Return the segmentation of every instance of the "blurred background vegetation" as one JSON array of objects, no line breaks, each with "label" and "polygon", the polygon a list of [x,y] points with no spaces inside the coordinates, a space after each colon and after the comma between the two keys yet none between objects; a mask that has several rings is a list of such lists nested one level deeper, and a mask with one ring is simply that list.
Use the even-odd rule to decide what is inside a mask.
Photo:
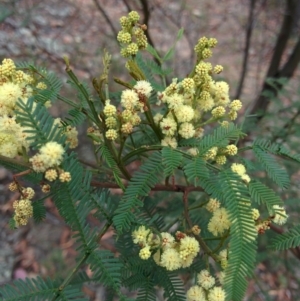
[{"label": "blurred background vegetation", "polygon": [[[8,57],[18,62],[29,61],[53,71],[65,82],[67,78],[64,69],[63,56],[68,56],[75,73],[92,88],[91,81],[101,73],[103,49],[107,49],[113,59],[111,74],[123,79],[127,78],[124,59],[120,57],[116,36],[119,29],[118,19],[132,10],[138,11],[142,17],[141,23],[148,25],[148,42],[162,54],[172,45],[179,29],[184,27],[184,37],[177,43],[174,58],[168,66],[174,70],[173,77],[182,77],[189,73],[195,59],[193,48],[199,38],[203,36],[218,38],[218,45],[214,51],[212,63],[224,65],[224,69],[220,78],[229,83],[232,99],[239,98],[245,104],[244,109],[248,116],[244,122],[248,135],[244,144],[259,136],[283,145],[294,153],[300,153],[300,19],[300,0],[230,0],[226,1],[214,0],[178,0],[174,1],[146,0],[0,0],[0,59]],[[8,198],[12,204],[14,196],[8,193],[0,198],[1,229],[8,234],[0,237],[9,241],[5,246],[13,251],[0,256],[15,256],[10,266],[5,268],[11,271],[0,279],[0,284],[6,283],[13,277],[42,275],[47,276],[64,275],[67,268],[65,259],[74,256],[68,230],[58,216],[49,199],[46,227],[37,231],[32,224],[13,237],[7,228],[7,218],[11,213],[7,203]],[[268,249],[273,233],[285,231],[300,219],[300,168],[285,161],[284,164],[292,178],[292,185],[287,192],[279,191],[290,214],[289,223],[283,228],[274,228],[260,238],[260,248],[254,280],[250,280],[246,300],[300,300],[300,248],[278,254]],[[4,172],[0,177],[2,192],[10,180],[11,175]],[[88,288],[92,300],[101,300],[101,293],[97,292],[97,288]],[[52,110],[55,116],[60,116],[65,109],[55,106]],[[69,97],[76,97],[66,86],[62,93]],[[110,90],[114,91],[118,88],[111,80]],[[81,152],[88,150],[81,146]],[[46,244],[45,237],[50,238]]]}]

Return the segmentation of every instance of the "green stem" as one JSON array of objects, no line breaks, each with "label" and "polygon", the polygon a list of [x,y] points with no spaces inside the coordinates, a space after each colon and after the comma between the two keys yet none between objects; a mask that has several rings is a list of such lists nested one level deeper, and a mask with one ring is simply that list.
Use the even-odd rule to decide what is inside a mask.
[{"label": "green stem", "polygon": [[67,64],[66,71],[67,73],[69,77],[70,77],[77,87],[81,92],[85,99],[93,115],[95,122],[98,126],[100,128],[102,127],[98,125],[102,124],[101,123],[99,117],[91,100],[86,90],[83,86],[79,81],[75,74],[73,72]]},{"label": "green stem", "polygon": [[126,165],[126,162],[132,157],[136,155],[138,155],[147,152],[155,150],[161,150],[162,148],[162,146],[160,145],[154,146],[156,145],[153,145],[149,147],[142,147],[131,152],[124,156],[123,159],[124,164]]},{"label": "green stem", "polygon": [[[65,279],[61,285],[60,285],[56,294],[53,298],[52,301],[55,301],[59,297],[61,293],[69,284],[81,267],[86,261],[89,257],[91,253],[90,252],[86,252],[84,256],[78,261],[75,267],[71,272]],[[97,237],[97,241],[98,243],[102,240],[101,239],[106,232],[109,228],[111,226],[111,222],[107,222],[104,226],[101,231]]]}]

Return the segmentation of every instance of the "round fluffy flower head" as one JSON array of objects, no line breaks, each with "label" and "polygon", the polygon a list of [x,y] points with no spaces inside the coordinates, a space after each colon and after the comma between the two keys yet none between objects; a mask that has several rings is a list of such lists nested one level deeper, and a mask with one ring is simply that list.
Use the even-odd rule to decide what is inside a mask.
[{"label": "round fluffy flower head", "polygon": [[161,235],[161,245],[164,250],[165,250],[172,247],[174,244],[175,239],[174,238],[172,235],[166,232],[162,232]]},{"label": "round fluffy flower head", "polygon": [[187,301],[205,301],[208,299],[206,299],[204,290],[200,287],[196,285],[194,286],[192,286],[187,292]]},{"label": "round fluffy flower head", "polygon": [[211,301],[225,301],[225,291],[220,287],[215,287],[211,289],[208,294],[208,300]]},{"label": "round fluffy flower head", "polygon": [[237,115],[238,116],[236,111],[235,111],[231,109],[228,114],[228,118],[229,116],[230,120],[234,120],[237,119]]},{"label": "round fluffy flower head", "polygon": [[65,153],[63,146],[60,144],[54,141],[52,141],[45,144],[45,145],[41,147],[39,151],[40,153],[40,158],[45,162],[47,166],[52,167],[56,165],[60,165],[63,159],[64,151]]},{"label": "round fluffy flower head", "polygon": [[202,58],[205,59],[210,58],[212,56],[212,52],[209,48],[205,48],[202,52]]},{"label": "round fluffy flower head", "polygon": [[70,182],[71,180],[71,176],[70,172],[62,171],[64,172],[61,172],[59,176],[59,180],[62,182]]},{"label": "round fluffy flower head", "polygon": [[34,197],[35,193],[35,192],[31,187],[27,187],[27,188],[22,189],[22,194],[25,199],[32,199]]},{"label": "round fluffy flower head", "polygon": [[119,19],[120,25],[121,25],[123,29],[127,29],[128,30],[131,26],[131,21],[129,20],[130,19],[124,16],[123,16]]},{"label": "round fluffy flower head", "polygon": [[245,174],[246,174],[246,169],[244,165],[242,164],[237,163],[233,163],[231,166],[231,170],[241,176]]},{"label": "round fluffy flower head", "polygon": [[175,109],[179,107],[183,104],[184,100],[183,96],[177,93],[174,93],[173,95],[166,97],[166,101],[170,109]]},{"label": "round fluffy flower head", "polygon": [[227,160],[226,156],[222,155],[217,155],[215,159],[217,164],[219,165],[223,165],[225,164]]},{"label": "round fluffy flower head", "polygon": [[123,107],[129,110],[131,110],[138,104],[139,98],[137,93],[133,90],[127,89],[122,92],[121,99],[121,103]]},{"label": "round fluffy flower head", "polygon": [[133,231],[132,234],[133,242],[137,244],[146,245],[147,238],[150,233],[150,230],[145,228],[145,226],[140,226],[138,229]]},{"label": "round fluffy flower head", "polygon": [[136,23],[138,20],[139,22],[140,17],[137,11],[131,11],[130,13],[129,11],[128,18],[131,22]]},{"label": "round fluffy flower head", "polygon": [[17,191],[18,187],[16,183],[17,182],[13,182],[9,184],[8,189],[13,192],[16,191]]},{"label": "round fluffy flower head", "polygon": [[173,118],[167,117],[165,119],[164,117],[160,123],[160,128],[162,129],[162,133],[168,136],[174,136],[175,132],[177,128],[177,124]]},{"label": "round fluffy flower head", "polygon": [[220,203],[217,199],[211,198],[210,198],[205,208],[210,212],[214,212],[216,210],[220,207]]},{"label": "round fluffy flower head", "polygon": [[184,260],[189,256],[196,257],[196,256],[200,250],[200,247],[198,241],[193,237],[192,237],[187,236],[180,240],[179,254],[180,252],[180,258]]},{"label": "round fluffy flower head", "polygon": [[111,117],[115,115],[117,110],[115,106],[110,104],[110,100],[106,100],[105,105],[103,110],[103,114],[104,113],[106,117]]},{"label": "round fluffy flower head", "polygon": [[213,147],[207,151],[204,156],[205,159],[207,160],[211,160],[215,159],[216,156],[218,151],[218,147]]},{"label": "round fluffy flower head", "polygon": [[195,147],[196,148],[191,148],[187,150],[187,153],[194,157],[198,156],[199,152],[199,150]]},{"label": "round fluffy flower head", "polygon": [[132,133],[133,129],[133,127],[131,123],[130,122],[126,122],[128,123],[123,124],[121,128],[121,132],[125,134],[129,134]]},{"label": "round fluffy flower head", "polygon": [[220,65],[216,65],[214,68],[214,73],[218,74],[222,72],[223,71],[223,67]]},{"label": "round fluffy flower head", "polygon": [[164,146],[168,146],[172,148],[176,149],[178,144],[176,139],[172,137],[168,136],[166,136],[163,140],[162,138],[161,145]]},{"label": "round fluffy flower head", "polygon": [[7,76],[12,76],[14,74],[16,67],[12,59],[6,58],[4,60],[3,58],[2,65],[2,75]]},{"label": "round fluffy flower head", "polygon": [[219,106],[215,108],[211,111],[213,117],[216,118],[220,118],[224,116],[226,111],[224,107],[220,106]]},{"label": "round fluffy flower head", "polygon": [[238,149],[235,145],[231,144],[231,145],[226,146],[226,154],[229,154],[227,155],[233,156],[237,154],[238,150]]},{"label": "round fluffy flower head", "polygon": [[203,76],[208,74],[212,69],[212,65],[209,63],[203,62],[205,61],[200,61],[198,65],[197,65],[195,70],[198,75]]},{"label": "round fluffy flower head", "polygon": [[47,89],[47,85],[43,82],[39,82],[36,86],[37,89],[43,90]]},{"label": "round fluffy flower head", "polygon": [[194,115],[194,110],[191,106],[185,105],[180,105],[182,106],[178,106],[175,110],[175,115],[179,123],[188,122],[189,122],[193,119]]},{"label": "round fluffy flower head", "polygon": [[45,175],[45,179],[51,182],[57,179],[58,175],[57,171],[54,169],[50,169],[46,171],[44,177]]},{"label": "round fluffy flower head", "polygon": [[49,184],[45,184],[41,186],[41,189],[43,193],[47,193],[50,192],[51,188]]},{"label": "round fluffy flower head", "polygon": [[181,124],[178,132],[183,138],[188,139],[193,137],[195,133],[195,130],[193,124],[186,122]]},{"label": "round fluffy flower head", "polygon": [[157,124],[162,120],[163,116],[164,115],[160,113],[158,113],[156,114],[155,115],[153,118],[156,125]]},{"label": "round fluffy flower head", "polygon": [[109,129],[112,128],[116,128],[117,124],[117,122],[116,118],[112,117],[109,117],[105,119],[105,123],[106,125]]},{"label": "round fluffy flower head", "polygon": [[174,249],[172,248],[168,248],[170,249],[165,250],[161,256],[161,260],[160,265],[166,268],[167,270],[172,271],[179,269],[181,267],[182,261],[180,257],[178,252]]},{"label": "round fluffy flower head", "polygon": [[117,40],[121,43],[125,44],[129,44],[131,41],[131,34],[129,32],[122,30],[118,33],[117,38]]},{"label": "round fluffy flower head", "polygon": [[186,78],[182,80],[181,84],[185,92],[192,93],[194,92],[195,84],[194,80],[191,78]]},{"label": "round fluffy flower head", "polygon": [[208,46],[208,38],[204,36],[205,37],[202,37],[199,39],[197,44],[194,49],[196,53],[197,53],[201,52],[204,48]]},{"label": "round fluffy flower head", "polygon": [[148,81],[142,80],[138,81],[137,82],[134,87],[134,88],[137,92],[146,96],[146,97],[150,97],[152,89],[152,88],[151,84]]},{"label": "round fluffy flower head", "polygon": [[252,219],[255,221],[259,218],[260,214],[258,209],[254,208],[252,210]]},{"label": "round fluffy flower head", "polygon": [[144,260],[150,259],[149,258],[151,255],[150,246],[146,246],[142,248],[139,253],[139,257]]},{"label": "round fluffy flower head", "polygon": [[118,135],[117,131],[113,129],[110,129],[106,131],[105,136],[108,140],[113,140],[117,139]]},{"label": "round fluffy flower head", "polygon": [[208,231],[212,233],[214,236],[218,236],[218,234],[221,234],[222,235],[225,230],[229,229],[231,224],[229,219],[228,214],[225,208],[220,208],[216,210],[215,210],[212,217],[209,222],[208,225]]},{"label": "round fluffy flower head", "polygon": [[135,43],[130,43],[126,48],[126,53],[129,55],[136,55],[139,49],[137,44]]},{"label": "round fluffy flower head", "polygon": [[282,225],[286,223],[288,216],[284,208],[279,206],[280,205],[275,205],[273,206],[273,210],[275,214],[275,215],[273,219],[273,222],[279,225]]},{"label": "round fluffy flower head", "polygon": [[28,199],[22,199],[18,201],[15,201],[13,205],[13,206],[15,210],[15,214],[14,218],[18,226],[19,225],[26,225],[28,221],[29,218],[32,217],[33,213],[33,209],[31,201]]},{"label": "round fluffy flower head", "polygon": [[242,108],[242,104],[240,100],[234,100],[230,103],[229,107],[231,110],[236,111],[240,110]]},{"label": "round fluffy flower head", "polygon": [[203,270],[198,274],[197,278],[198,280],[198,284],[202,287],[207,290],[214,286],[215,284],[215,278],[212,276],[210,274],[208,270]]},{"label": "round fluffy flower head", "polygon": [[17,100],[22,97],[22,91],[21,86],[10,82],[7,82],[0,86],[1,87],[0,100],[0,106],[2,107],[1,111],[1,115],[5,115],[5,114],[9,115],[13,115],[12,113],[15,108]]}]

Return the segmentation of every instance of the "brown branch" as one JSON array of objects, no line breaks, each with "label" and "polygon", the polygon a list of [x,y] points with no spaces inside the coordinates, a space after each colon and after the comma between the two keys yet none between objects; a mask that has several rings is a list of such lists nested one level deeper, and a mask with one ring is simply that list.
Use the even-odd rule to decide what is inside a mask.
[{"label": "brown branch", "polygon": [[102,7],[98,2],[98,0],[93,0],[94,3],[97,8],[103,16],[108,24],[110,28],[113,33],[114,37],[117,37],[118,32],[117,31],[114,27],[114,26],[111,20],[108,16],[105,11]]},{"label": "brown branch", "polygon": [[[171,185],[173,186],[158,184],[151,189],[151,191],[168,191],[179,192],[183,192],[187,190],[190,192],[197,191],[205,191],[200,187],[191,186],[175,185]],[[91,182],[91,186],[96,187],[105,188],[116,189],[120,189],[119,185],[115,183],[104,182],[100,182],[92,180]],[[127,187],[128,185],[128,183],[124,183],[124,186]]]},{"label": "brown branch", "polygon": [[[288,249],[296,258],[300,260],[300,247],[294,247],[296,248],[292,248]],[[284,232],[285,231],[278,227],[277,227],[272,224],[270,224],[270,229],[279,234],[283,234]]]},{"label": "brown branch", "polygon": [[250,43],[253,29],[254,17],[254,12],[256,1],[257,0],[250,0],[249,13],[246,31],[246,35],[244,51],[243,61],[241,74],[240,79],[235,97],[235,99],[239,99],[241,94],[246,74],[247,70],[248,62],[250,47]]},{"label": "brown branch", "polygon": [[[292,72],[299,62],[300,58],[296,52],[299,48],[298,43],[294,49],[293,54],[289,58],[287,62],[281,71],[279,69],[280,63],[287,44],[289,38],[291,34],[295,23],[295,19],[297,14],[297,5],[300,5],[299,0],[286,0],[286,10],[284,19],[282,23],[281,29],[277,39],[274,51],[268,71],[266,75],[264,83],[260,94],[255,101],[253,106],[250,112],[250,115],[255,114],[259,111],[262,113],[258,117],[258,121],[262,119],[263,116],[266,111],[270,101],[269,97],[262,95],[263,91],[267,90],[274,93],[276,95],[278,91],[273,87],[266,82],[267,78],[279,78],[280,74],[282,77],[282,71],[284,70],[287,72],[288,78],[294,73]],[[295,64],[292,66],[290,65]]]},{"label": "brown branch", "polygon": [[[183,191],[183,196],[184,212],[184,216],[187,222],[190,229],[192,229],[194,225],[191,220],[190,215],[189,217],[188,200],[188,195],[190,191],[191,191],[189,187],[186,187]],[[199,243],[204,252],[205,253],[210,256],[217,262],[219,262],[220,261],[217,255],[212,252],[210,248],[209,248],[201,237],[200,235],[194,234],[193,234],[195,238]]]}]

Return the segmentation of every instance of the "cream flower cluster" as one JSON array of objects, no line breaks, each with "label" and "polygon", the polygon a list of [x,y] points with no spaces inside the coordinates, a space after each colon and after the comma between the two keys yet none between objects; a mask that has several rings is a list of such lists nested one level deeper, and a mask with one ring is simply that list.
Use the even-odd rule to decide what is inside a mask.
[{"label": "cream flower cluster", "polygon": [[144,32],[147,28],[146,25],[142,25],[138,24],[140,18],[139,14],[135,11],[131,11],[126,18],[125,16],[120,18],[120,22],[122,29],[118,34],[117,39],[121,44],[122,48],[121,49],[121,56],[125,57],[135,56],[140,49],[145,49],[148,45],[146,36]]},{"label": "cream flower cluster", "polygon": [[212,233],[215,236],[221,235],[225,232],[224,231],[229,229],[231,225],[231,222],[230,222],[227,210],[224,208],[218,208],[213,211],[213,215],[208,224],[208,231]]},{"label": "cream flower cluster", "polygon": [[14,62],[10,59],[4,59],[0,67],[0,154],[9,158],[13,158],[22,152],[22,148],[28,149],[29,146],[26,138],[28,134],[23,131],[26,130],[19,125],[16,121],[15,110],[18,99],[22,99],[26,103],[27,99],[32,95],[32,90],[31,86],[34,82],[33,78],[22,71],[16,69]]},{"label": "cream flower cluster", "polygon": [[153,259],[158,265],[163,267],[170,271],[176,270],[180,268],[185,268],[190,266],[200,250],[199,242],[193,237],[188,236],[181,232],[176,234],[176,239],[170,234],[166,232],[162,232],[159,236],[155,236],[151,231],[144,226],[140,226],[137,230],[133,231],[132,234],[133,242],[140,245],[141,249],[139,253],[140,258],[145,260],[149,258],[153,255]]},{"label": "cream flower cluster", "polygon": [[45,179],[51,182],[58,179],[62,182],[68,182],[72,179],[70,173],[63,170],[57,167],[62,163],[65,151],[62,145],[54,141],[48,142],[40,148],[38,153],[31,158],[30,159],[31,164],[34,171],[40,173],[44,173]]},{"label": "cream flower cluster", "polygon": [[197,281],[198,285],[195,285],[190,288],[187,292],[187,301],[225,301],[225,292],[221,287],[215,286],[216,280],[210,273],[208,270],[202,270],[197,276]]},{"label": "cream flower cluster", "polygon": [[227,157],[230,156],[234,156],[238,153],[238,149],[234,144],[230,144],[223,148],[213,147],[208,150],[204,155],[204,159],[208,161],[209,160],[214,161],[219,165],[224,165],[227,161]]},{"label": "cream flower cluster", "polygon": [[[175,78],[169,86],[162,92],[158,96],[160,106],[162,103],[167,107],[167,111],[163,116],[159,113],[154,118],[159,125],[164,137],[161,144],[176,148],[178,139],[182,138],[187,139],[194,137],[198,137],[199,133],[203,134],[203,124],[217,121],[222,122],[229,120],[235,120],[237,117],[237,111],[241,109],[242,105],[240,100],[236,100],[230,101],[229,94],[229,87],[227,83],[223,81],[213,81],[212,74],[217,74],[222,71],[222,67],[218,65],[214,67],[208,62],[203,61],[210,57],[212,53],[211,48],[215,47],[218,42],[214,39],[209,39],[205,37],[199,40],[195,48],[197,55],[197,63],[193,71],[189,77],[185,78],[180,82]],[[215,158],[218,164],[224,164],[226,161],[226,155],[234,155],[235,150],[232,146],[226,154],[218,154],[219,156]],[[205,118],[210,111],[209,119]]]},{"label": "cream flower cluster", "polygon": [[[14,214],[14,218],[16,226],[23,226],[27,224],[29,219],[33,216],[33,209],[31,200],[34,196],[35,194],[34,190],[30,187],[26,187],[28,188],[22,188],[21,193],[22,197],[20,200],[16,200],[13,204],[13,207],[15,211]],[[17,186],[15,182],[13,182],[15,187],[16,188],[18,187]]]},{"label": "cream flower cluster", "polygon": [[122,91],[121,98],[120,102],[123,109],[123,112],[118,112],[116,106],[112,105],[107,99],[104,107],[103,112],[105,116],[105,122],[106,128],[105,137],[110,140],[116,140],[119,136],[120,132],[123,135],[128,135],[132,133],[135,127],[139,125],[141,121],[139,114],[140,113],[148,110],[146,102],[150,96],[152,91],[152,87],[149,82],[143,80],[137,81],[133,88]]},{"label": "cream flower cluster", "polygon": [[246,169],[244,165],[242,164],[237,163],[233,163],[231,166],[231,170],[239,175],[241,178],[245,183],[249,183],[251,180],[251,179],[247,173],[246,174]]}]

